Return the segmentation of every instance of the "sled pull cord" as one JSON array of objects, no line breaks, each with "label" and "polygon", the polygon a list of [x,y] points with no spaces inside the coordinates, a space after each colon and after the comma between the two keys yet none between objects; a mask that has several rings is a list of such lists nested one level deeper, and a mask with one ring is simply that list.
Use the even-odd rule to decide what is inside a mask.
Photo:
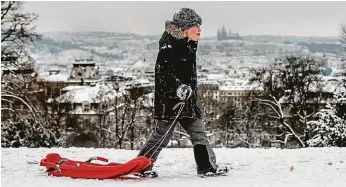
[{"label": "sled pull cord", "polygon": [[176,121],[179,117],[185,105],[185,102],[180,102],[176,104],[173,108],[173,110],[177,110],[176,109],[180,104],[180,108],[174,120],[171,125],[167,131],[156,144],[153,145],[152,148],[147,151],[144,155],[144,156],[148,154],[158,143],[160,143],[155,150],[152,155],[152,156],[149,157],[150,160],[154,154],[162,144],[165,139],[167,136],[169,132],[174,125]]}]

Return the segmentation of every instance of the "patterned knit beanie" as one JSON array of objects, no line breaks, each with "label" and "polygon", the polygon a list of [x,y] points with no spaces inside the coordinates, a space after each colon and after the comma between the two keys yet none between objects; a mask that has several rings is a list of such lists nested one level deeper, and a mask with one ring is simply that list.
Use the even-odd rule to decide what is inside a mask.
[{"label": "patterned knit beanie", "polygon": [[183,30],[183,31],[195,26],[200,25],[202,24],[202,20],[200,16],[193,10],[189,8],[183,8],[181,9],[180,9],[174,14],[172,23]]}]

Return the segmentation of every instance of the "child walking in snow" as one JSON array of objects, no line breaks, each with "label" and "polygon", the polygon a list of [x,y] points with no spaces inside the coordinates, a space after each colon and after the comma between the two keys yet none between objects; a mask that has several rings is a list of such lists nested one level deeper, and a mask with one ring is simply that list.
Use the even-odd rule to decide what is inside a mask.
[{"label": "child walking in snow", "polygon": [[[159,49],[155,69],[155,87],[154,116],[157,121],[155,129],[137,156],[143,156],[156,160],[162,148],[166,147],[172,135],[174,128],[178,122],[186,131],[190,136],[193,146],[194,155],[197,166],[197,173],[201,175],[211,172],[216,174],[218,166],[215,155],[207,139],[205,132],[205,125],[201,118],[201,112],[197,105],[197,84],[196,57],[197,45],[200,38],[202,19],[194,10],[187,8],[183,8],[174,14],[172,21],[166,21],[165,26],[165,30],[159,42]],[[183,101],[185,107],[179,112],[179,107],[174,107]],[[151,170],[152,166],[146,169]],[[174,119],[178,116],[177,120]]]}]

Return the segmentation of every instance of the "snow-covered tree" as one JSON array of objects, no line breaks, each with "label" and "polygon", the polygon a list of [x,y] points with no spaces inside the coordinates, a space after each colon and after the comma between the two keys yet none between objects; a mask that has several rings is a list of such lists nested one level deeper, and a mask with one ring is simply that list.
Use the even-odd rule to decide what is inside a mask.
[{"label": "snow-covered tree", "polygon": [[201,111],[203,119],[204,122],[208,125],[212,124],[215,120],[217,116],[220,112],[219,108],[220,110],[219,104],[216,99],[213,98],[213,95],[210,95],[211,90],[199,89],[197,91],[198,98],[197,96],[198,100],[197,102]]},{"label": "snow-covered tree", "polygon": [[318,147],[332,146],[345,147],[346,145],[346,117],[344,111],[339,111],[338,107],[346,106],[346,93],[337,93],[335,97],[334,103],[326,105],[328,106],[317,113],[319,119],[308,122],[308,128],[313,134],[312,138],[309,140],[307,142],[309,146]]},{"label": "snow-covered tree", "polygon": [[[313,135],[307,142],[309,146],[317,147],[332,146],[346,147],[346,92],[345,94],[346,86],[346,80],[344,79],[339,86],[342,88],[334,95],[334,99],[332,103],[328,103],[325,109],[323,109],[317,113],[318,117],[317,119],[309,122],[308,121],[309,129]],[[346,46],[346,25],[342,25],[341,35],[345,48]]]},{"label": "snow-covered tree", "polygon": [[257,143],[261,144],[264,139],[260,137],[263,131],[262,125],[267,119],[263,114],[266,112],[262,111],[267,109],[256,104],[256,102],[252,102],[252,93],[250,93],[245,97],[243,98],[242,107],[236,107],[231,103],[221,110],[221,116],[219,120],[220,125],[219,129],[223,132],[226,144],[228,144],[232,141],[237,141],[240,143],[237,145],[233,145],[236,146],[247,147],[247,148],[260,146]]},{"label": "snow-covered tree", "polygon": [[42,37],[34,31],[35,27],[32,23],[39,17],[35,14],[31,13],[23,13],[22,10],[23,6],[23,2],[15,1],[2,1],[1,4],[1,61],[5,60],[10,61],[9,65],[10,64],[19,68],[24,65],[24,67],[28,63],[19,63],[18,59],[31,59],[27,52],[26,48],[28,44],[33,42]]},{"label": "snow-covered tree", "polygon": [[254,70],[254,77],[252,78],[252,82],[258,84],[263,89],[255,99],[260,105],[265,106],[270,109],[269,113],[265,114],[268,120],[275,120],[277,123],[270,123],[277,133],[275,133],[276,138],[274,141],[284,144],[288,143],[289,137],[293,137],[299,144],[302,148],[306,146],[306,129],[308,119],[316,113],[319,106],[321,89],[322,89],[321,80],[318,74],[320,68],[323,64],[323,61],[316,60],[312,58],[296,57],[287,57],[281,61],[275,63],[271,66],[262,69]]},{"label": "snow-covered tree", "polygon": [[55,146],[56,142],[56,138],[55,138],[54,134],[49,131],[47,131],[39,124],[29,120],[30,121],[24,121],[21,123],[10,123],[2,124],[1,133],[1,146],[4,147],[24,147],[22,146],[29,147],[51,147]]},{"label": "snow-covered tree", "polygon": [[[309,126],[309,129],[313,135],[307,142],[309,146],[320,147],[329,146],[333,146],[346,147],[346,92],[345,94],[346,86],[346,79],[344,79],[338,86],[340,89],[334,96],[332,103],[328,103],[325,109],[320,110],[317,114],[318,118],[315,120],[308,122]],[[342,41],[346,50],[346,25],[342,25],[341,34]]]},{"label": "snow-covered tree", "polygon": [[341,83],[339,84],[337,88],[338,90],[336,91],[335,98],[336,101],[335,104],[336,111],[338,116],[342,118],[344,120],[346,120],[346,87],[346,79],[343,79]]},{"label": "snow-covered tree", "polygon": [[218,129],[222,131],[224,141],[227,146],[229,143],[230,138],[230,134],[234,132],[234,129],[233,131],[231,126],[232,126],[233,119],[234,119],[236,114],[235,113],[236,108],[234,107],[233,103],[228,103],[230,104],[225,104],[225,106],[221,111],[219,115],[220,115],[220,119],[219,117],[218,122],[219,124]]},{"label": "snow-covered tree", "polygon": [[22,8],[23,2],[13,1],[1,1],[1,66],[2,70],[1,101],[2,106],[1,111],[1,122],[2,134],[1,138],[3,147],[13,147],[26,146],[31,147],[52,146],[56,143],[54,134],[47,127],[44,112],[41,106],[35,105],[39,99],[35,93],[42,91],[35,87],[36,83],[37,74],[34,68],[34,63],[27,51],[27,45],[42,37],[34,31],[35,27],[32,23],[36,20],[37,15],[29,13],[23,13]]},{"label": "snow-covered tree", "polygon": [[[107,107],[99,108],[98,113],[100,119],[97,125],[97,130],[98,128],[100,133],[101,138],[104,142],[101,146],[110,145],[115,146],[118,148],[124,148],[124,143],[129,140],[130,142],[131,149],[134,149],[134,142],[137,137],[138,133],[142,127],[147,125],[146,121],[147,117],[145,113],[147,110],[147,106],[145,106],[144,96],[146,93],[145,87],[138,87],[134,86],[128,89],[125,89],[121,87],[114,87],[115,93],[114,92],[115,97],[110,100],[105,100],[101,103],[107,104]],[[99,95],[102,96],[103,94]]]}]

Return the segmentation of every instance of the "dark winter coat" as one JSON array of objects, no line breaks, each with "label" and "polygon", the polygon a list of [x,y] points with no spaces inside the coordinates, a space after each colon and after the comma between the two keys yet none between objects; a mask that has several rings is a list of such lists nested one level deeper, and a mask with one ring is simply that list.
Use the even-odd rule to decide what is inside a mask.
[{"label": "dark winter coat", "polygon": [[199,42],[189,41],[184,36],[183,32],[169,21],[166,21],[166,28],[159,42],[159,49],[155,69],[155,96],[154,117],[157,119],[166,120],[173,119],[177,116],[178,109],[173,111],[173,107],[180,101],[176,94],[176,90],[181,84],[185,84],[191,86],[193,92],[190,98],[186,102],[185,106],[180,116],[180,119],[187,118],[194,118],[201,117],[201,113],[197,105],[197,83],[196,60],[197,43]]}]

